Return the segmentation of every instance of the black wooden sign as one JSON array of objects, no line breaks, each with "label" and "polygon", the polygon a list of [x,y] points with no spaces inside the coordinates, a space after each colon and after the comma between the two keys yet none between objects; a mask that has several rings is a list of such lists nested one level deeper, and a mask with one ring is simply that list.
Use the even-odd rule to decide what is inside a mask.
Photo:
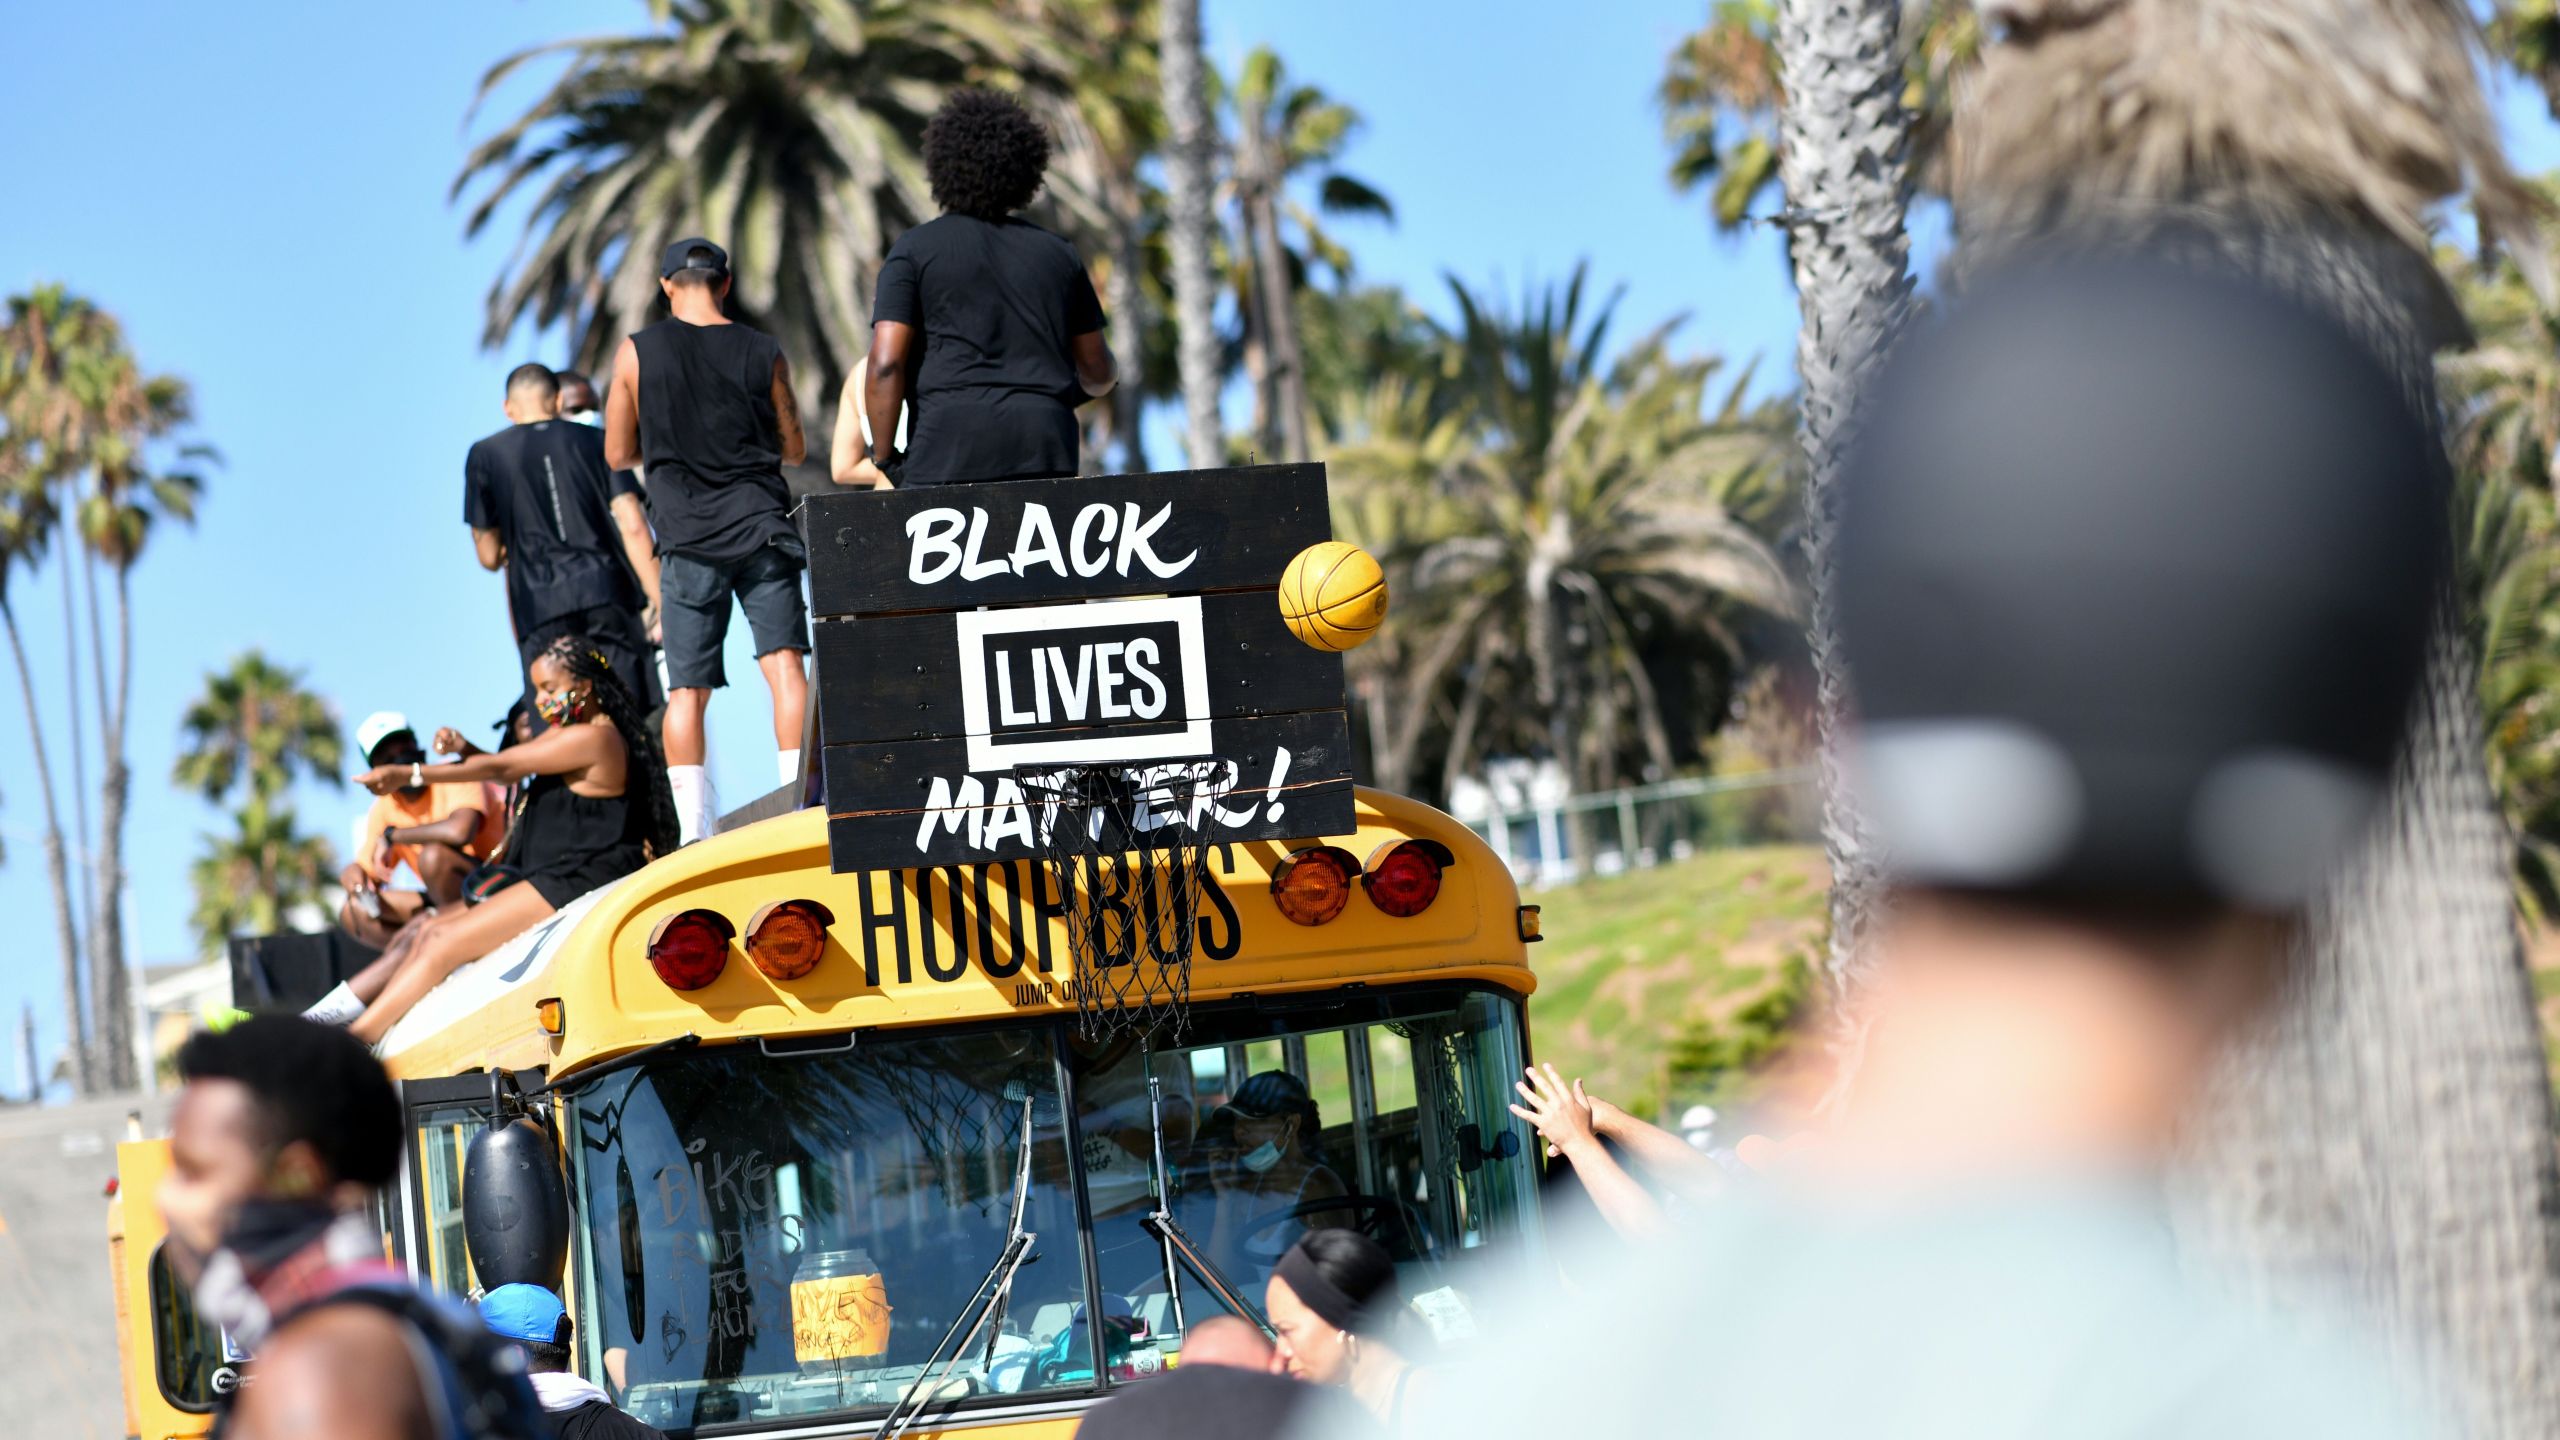
[{"label": "black wooden sign", "polygon": [[[1076,644],[1048,625],[1059,606],[988,613],[1042,619],[982,637],[966,657],[977,662],[990,733],[1031,729],[1152,728],[1168,733],[1179,726],[1162,712],[1180,699],[1178,684],[1189,655],[1178,618],[1085,628],[1093,644]],[[819,701],[833,737],[887,740],[931,738],[969,733],[963,684],[955,683],[955,657],[963,657],[960,614],[946,612],[818,621],[814,626]],[[1344,693],[1343,658],[1299,642],[1282,623],[1273,592],[1259,590],[1199,595],[1199,646],[1207,690],[1203,718],[1213,721],[1340,706]]]},{"label": "black wooden sign", "polygon": [[1043,782],[1078,769],[1103,769],[1150,788],[1138,829],[1171,840],[1254,841],[1348,834],[1355,827],[1342,659],[1292,637],[1279,615],[1276,587],[1291,558],[1331,536],[1322,466],[1298,465],[818,495],[800,515],[808,547],[832,867],[839,872],[992,862],[1048,855],[1060,811]]},{"label": "black wooden sign", "polygon": [[[975,772],[968,767],[965,737],[833,747],[825,752],[832,868],[838,872],[897,869],[1042,856],[1058,819],[1056,808],[1042,802],[1040,780],[1067,767]],[[1204,758],[1205,779],[1158,784],[1157,767],[1134,761],[1122,768],[1153,789],[1134,826],[1176,840],[1246,841],[1347,834],[1354,830],[1348,724],[1343,710],[1329,710],[1224,722],[1216,728],[1217,754]],[[849,810],[839,796],[882,801],[878,808]]]},{"label": "black wooden sign", "polygon": [[812,612],[819,616],[849,616],[1276,586],[1288,562],[1305,547],[1331,537],[1323,466],[1302,464],[1214,470],[828,493],[811,496],[803,505]]}]

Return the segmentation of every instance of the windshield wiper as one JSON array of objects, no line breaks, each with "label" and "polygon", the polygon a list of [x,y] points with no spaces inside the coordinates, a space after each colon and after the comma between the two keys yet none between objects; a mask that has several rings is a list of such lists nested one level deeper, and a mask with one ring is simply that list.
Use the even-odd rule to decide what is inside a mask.
[{"label": "windshield wiper", "polygon": [[1230,1311],[1249,1320],[1267,1334],[1274,1332],[1269,1321],[1237,1288],[1185,1232],[1171,1211],[1172,1189],[1166,1164],[1162,1113],[1163,1101],[1161,1081],[1150,1073],[1149,1080],[1154,1179],[1157,1193],[1156,1209],[1140,1222],[1160,1239],[1167,1290],[1171,1300],[1176,1332],[1187,1333],[1188,1325],[1184,1317],[1177,1264],[1188,1268]]},{"label": "windshield wiper", "polygon": [[[1028,1260],[1035,1234],[1024,1229],[1031,1170],[1034,1095],[1022,1096],[1016,1174],[1006,1241],[989,1271],[927,1357],[916,1376],[881,1421],[873,1440],[899,1440],[943,1387],[982,1329],[987,1330],[987,1347],[981,1370],[991,1369],[1005,1311],[1017,1273]],[[936,1363],[943,1364],[943,1374],[926,1383]]]}]

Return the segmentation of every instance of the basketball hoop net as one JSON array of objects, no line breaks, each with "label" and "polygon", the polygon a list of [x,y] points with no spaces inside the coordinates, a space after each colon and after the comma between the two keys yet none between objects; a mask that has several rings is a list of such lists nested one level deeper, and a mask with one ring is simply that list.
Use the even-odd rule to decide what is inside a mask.
[{"label": "basketball hoop net", "polygon": [[1191,964],[1201,892],[1207,882],[1209,841],[1184,819],[1197,796],[1227,770],[1223,761],[1208,761],[1018,770],[1016,780],[1044,826],[1038,845],[1065,912],[1080,1038],[1105,1040],[1167,1028],[1177,1040],[1187,1027]]}]

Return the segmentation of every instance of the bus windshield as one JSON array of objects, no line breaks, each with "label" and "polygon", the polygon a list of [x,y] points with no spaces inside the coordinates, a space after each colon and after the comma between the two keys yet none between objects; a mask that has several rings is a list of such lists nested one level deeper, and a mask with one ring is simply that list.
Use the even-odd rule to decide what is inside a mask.
[{"label": "bus windshield", "polygon": [[1533,1229],[1532,1172],[1505,1103],[1521,1062],[1517,1002],[1497,994],[1443,988],[1289,1011],[1239,1002],[1197,1008],[1181,1045],[1084,1042],[1068,1022],[957,1032],[861,1033],[849,1047],[793,1055],[746,1044],[670,1058],[601,1079],[572,1098],[584,1372],[612,1386],[641,1420],[678,1430],[885,1409],[912,1383],[1005,1249],[1026,1101],[1031,1111],[1030,1178],[1023,1227],[1038,1237],[992,1343],[981,1336],[933,1393],[935,1407],[1068,1398],[1160,1370],[1179,1345],[1181,1324],[1220,1309],[1211,1291],[1177,1268],[1178,1303],[1160,1240],[1140,1222],[1156,1209],[1148,1077],[1160,1083],[1172,1213],[1215,1266],[1256,1305],[1272,1260],[1306,1227],[1354,1224],[1390,1246],[1421,1315],[1446,1338],[1463,1335],[1475,1252]]}]

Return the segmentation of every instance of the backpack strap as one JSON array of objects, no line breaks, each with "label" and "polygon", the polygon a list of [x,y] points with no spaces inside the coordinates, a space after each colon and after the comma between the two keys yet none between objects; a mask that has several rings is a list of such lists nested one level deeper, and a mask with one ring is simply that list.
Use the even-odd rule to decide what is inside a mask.
[{"label": "backpack strap", "polygon": [[304,1306],[304,1312],[334,1304],[359,1304],[401,1320],[433,1411],[437,1440],[541,1440],[552,1433],[531,1387],[522,1351],[486,1329],[476,1314],[440,1297],[430,1297],[408,1283],[365,1281],[340,1288]]}]

